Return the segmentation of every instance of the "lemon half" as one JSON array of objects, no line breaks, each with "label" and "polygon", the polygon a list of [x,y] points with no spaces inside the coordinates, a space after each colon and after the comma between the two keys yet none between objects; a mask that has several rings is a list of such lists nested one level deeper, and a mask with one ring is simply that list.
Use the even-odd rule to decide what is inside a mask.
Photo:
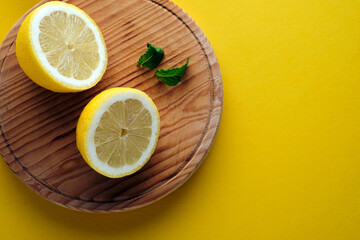
[{"label": "lemon half", "polygon": [[149,160],[155,149],[159,135],[160,121],[158,110],[152,100],[142,91],[130,88],[113,88],[104,91],[92,99],[85,107],[79,118],[76,131],[76,140],[79,151],[87,163],[96,171],[110,178],[117,178],[131,174],[138,170]]},{"label": "lemon half", "polygon": [[47,89],[57,92],[76,92],[88,89],[94,86],[101,78],[106,70],[107,62],[107,53],[104,39],[96,23],[82,10],[72,5],[61,2],[48,2],[35,9],[26,17],[19,30],[16,42],[16,53],[20,66],[30,79],[39,85]]}]

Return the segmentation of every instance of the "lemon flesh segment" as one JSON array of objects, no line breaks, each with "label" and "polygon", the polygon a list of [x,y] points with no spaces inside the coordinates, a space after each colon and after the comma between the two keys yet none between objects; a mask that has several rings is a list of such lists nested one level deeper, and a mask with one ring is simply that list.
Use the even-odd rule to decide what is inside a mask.
[{"label": "lemon flesh segment", "polygon": [[82,10],[72,5],[61,2],[49,2],[37,8],[26,17],[20,28],[16,42],[16,53],[20,66],[32,81],[43,87],[56,92],[75,92],[85,90],[94,86],[101,78],[106,70],[107,62],[107,53],[104,39],[98,27],[92,19]]},{"label": "lemon flesh segment", "polygon": [[86,25],[84,21],[78,16],[61,11],[54,11],[49,16],[45,16],[40,22],[40,28],[39,40],[42,51],[45,53],[47,60],[52,67],[56,68],[59,73],[64,76],[70,78],[72,77],[77,80],[81,80],[88,79],[99,64],[100,58],[98,51],[99,48],[96,42],[94,34]]},{"label": "lemon flesh segment", "polygon": [[79,119],[77,130],[77,144],[81,154],[85,160],[93,169],[106,176],[114,178],[128,175],[138,170],[148,161],[155,149],[159,133],[160,122],[158,112],[156,107],[150,98],[143,92],[135,89],[127,88],[114,88],[105,91],[96,96],[84,109]]},{"label": "lemon flesh segment", "polygon": [[149,111],[143,107],[140,101],[131,99],[128,99],[124,101],[119,101],[112,104],[108,111],[104,113],[100,120],[99,124],[96,130],[94,138],[96,150],[99,160],[107,164],[112,167],[121,167],[127,164],[131,165],[135,163],[146,149],[149,144],[152,130],[151,129],[152,121]]}]

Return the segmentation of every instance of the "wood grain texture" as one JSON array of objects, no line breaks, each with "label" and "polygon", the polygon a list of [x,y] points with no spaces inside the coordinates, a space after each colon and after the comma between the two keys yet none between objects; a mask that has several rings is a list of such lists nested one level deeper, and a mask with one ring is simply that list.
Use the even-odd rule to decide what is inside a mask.
[{"label": "wood grain texture", "polygon": [[[14,173],[33,190],[54,203],[73,209],[94,212],[110,212],[130,210],[149,204],[163,197],[184,183],[194,172],[204,159],[212,144],[220,122],[223,97],[221,73],[216,57],[205,35],[191,18],[182,10],[168,0],[105,0],[71,0],[66,2],[76,5],[89,14],[101,28],[108,50],[109,60],[107,70],[102,80],[92,89],[79,93],[63,94],[51,92],[36,85],[24,74],[17,62],[15,41],[17,32],[24,17],[17,22],[3,42],[0,48],[1,69],[0,74],[0,153]],[[76,147],[75,134],[77,120],[84,106],[97,94],[106,89],[119,86],[136,88],[146,92],[153,100],[159,110],[161,122],[160,137],[154,154],[145,166],[133,175],[118,179],[109,179],[93,171],[81,157]],[[163,48],[166,56],[158,68],[168,68],[182,66],[189,56],[190,63],[180,85],[174,87],[169,87],[158,81],[154,75],[155,70],[144,69],[136,66],[138,57],[145,52],[147,41]]]}]

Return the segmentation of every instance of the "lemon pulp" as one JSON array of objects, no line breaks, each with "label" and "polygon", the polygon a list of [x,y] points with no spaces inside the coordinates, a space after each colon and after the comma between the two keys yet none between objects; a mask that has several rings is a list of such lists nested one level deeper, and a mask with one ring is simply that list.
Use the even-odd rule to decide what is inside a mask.
[{"label": "lemon pulp", "polygon": [[39,28],[40,30],[39,38],[41,49],[45,54],[47,60],[52,67],[56,68],[61,75],[79,80],[88,79],[92,73],[98,66],[100,57],[98,51],[98,45],[95,39],[94,33],[86,25],[84,21],[78,16],[61,11],[53,11],[50,16],[46,16],[41,20]]},{"label": "lemon pulp", "polygon": [[149,144],[152,131],[151,127],[152,121],[149,111],[143,107],[140,101],[132,99],[128,99],[124,101],[119,101],[112,104],[108,111],[104,113],[95,132],[94,139],[96,148],[96,152],[100,160],[112,167],[121,167],[127,164],[130,165],[134,164],[141,156]]}]

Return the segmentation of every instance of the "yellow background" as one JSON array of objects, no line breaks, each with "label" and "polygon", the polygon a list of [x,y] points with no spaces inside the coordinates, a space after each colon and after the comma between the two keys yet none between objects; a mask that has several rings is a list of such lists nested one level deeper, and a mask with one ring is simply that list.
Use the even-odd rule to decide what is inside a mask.
[{"label": "yellow background", "polygon": [[[360,12],[360,1],[354,0],[201,0],[175,0],[175,2],[192,16],[208,37],[217,55],[223,76],[224,92],[223,116],[217,138],[209,155],[197,173],[176,192],[150,206],[131,212],[108,215],[76,212],[56,206],[32,192],[16,178],[4,162],[0,161],[0,239],[209,239],[282,240],[325,239],[360,240]],[[0,0],[0,38],[3,39],[11,27],[38,0]]]}]

